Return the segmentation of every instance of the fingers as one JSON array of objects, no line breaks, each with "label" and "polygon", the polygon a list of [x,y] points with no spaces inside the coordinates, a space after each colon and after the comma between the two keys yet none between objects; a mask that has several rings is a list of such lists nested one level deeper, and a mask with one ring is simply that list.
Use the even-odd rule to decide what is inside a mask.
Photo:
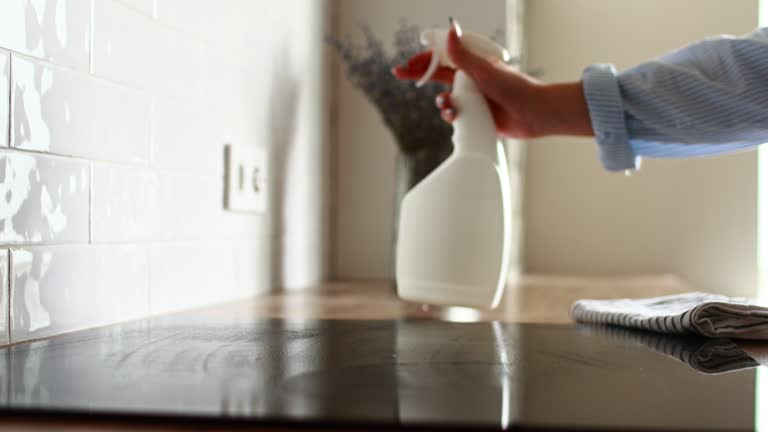
[{"label": "fingers", "polygon": [[408,60],[405,64],[396,66],[393,70],[393,72],[398,78],[405,79],[419,79],[426,71],[431,60],[432,55],[432,51],[425,51],[415,55]]},{"label": "fingers", "polygon": [[436,98],[435,102],[437,106],[440,110],[441,116],[444,120],[450,123],[454,121],[457,115],[457,111],[451,99],[451,96],[449,92],[444,92],[439,94]]},{"label": "fingers", "polygon": [[[419,80],[426,72],[431,61],[432,51],[425,51],[415,55],[404,64],[399,65],[392,69],[392,72],[397,78],[405,80]],[[439,67],[431,78],[431,80],[448,84],[452,84],[455,72],[452,68],[443,67]]]},{"label": "fingers", "polygon": [[453,108],[449,108],[447,109],[441,110],[441,118],[445,121],[449,123],[451,123],[456,120],[457,115],[457,111]]},{"label": "fingers", "polygon": [[450,92],[442,92],[437,95],[435,99],[435,103],[438,108],[442,110],[443,109],[452,108],[453,106]]},{"label": "fingers", "polygon": [[457,20],[450,18],[451,28],[448,33],[447,48],[448,53],[451,59],[456,66],[472,77],[475,82],[481,81],[485,77],[492,76],[494,69],[493,64],[486,59],[474,53],[465,47],[461,41],[461,28]]}]

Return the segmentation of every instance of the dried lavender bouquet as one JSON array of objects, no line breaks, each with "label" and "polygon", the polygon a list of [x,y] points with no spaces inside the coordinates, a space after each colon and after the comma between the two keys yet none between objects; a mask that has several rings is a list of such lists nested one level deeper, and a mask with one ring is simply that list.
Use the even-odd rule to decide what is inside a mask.
[{"label": "dried lavender bouquet", "polygon": [[450,152],[452,127],[441,119],[439,113],[434,104],[434,100],[437,94],[448,89],[448,85],[432,82],[418,88],[411,82],[402,81],[392,76],[391,69],[395,66],[403,63],[412,56],[424,49],[419,42],[420,29],[416,26],[402,23],[394,35],[394,53],[389,55],[380,40],[376,38],[367,26],[361,26],[365,41],[361,44],[351,41],[348,36],[344,41],[328,36],[327,41],[337,50],[345,64],[347,78],[366,95],[369,100],[377,109],[386,125],[392,132],[399,148],[405,155],[413,155],[431,149],[447,156]]}]

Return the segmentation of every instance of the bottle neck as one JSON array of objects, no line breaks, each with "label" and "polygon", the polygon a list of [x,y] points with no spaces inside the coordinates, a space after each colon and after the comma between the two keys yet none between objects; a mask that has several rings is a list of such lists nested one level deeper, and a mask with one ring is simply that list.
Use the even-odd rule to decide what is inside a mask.
[{"label": "bottle neck", "polygon": [[456,154],[469,153],[479,153],[495,159],[497,155],[497,146],[498,138],[492,114],[485,98],[470,77],[461,71],[457,71],[454,80],[454,84],[451,99],[458,111],[458,116],[453,125],[454,129],[453,140]]}]

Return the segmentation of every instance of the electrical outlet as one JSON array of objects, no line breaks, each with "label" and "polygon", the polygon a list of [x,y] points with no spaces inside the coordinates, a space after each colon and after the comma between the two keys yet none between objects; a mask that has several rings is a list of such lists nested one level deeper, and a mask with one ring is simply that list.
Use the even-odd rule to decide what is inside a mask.
[{"label": "electrical outlet", "polygon": [[224,149],[225,161],[224,198],[224,206],[227,210],[263,213],[267,211],[268,161],[266,149],[260,148],[237,146],[227,144]]}]

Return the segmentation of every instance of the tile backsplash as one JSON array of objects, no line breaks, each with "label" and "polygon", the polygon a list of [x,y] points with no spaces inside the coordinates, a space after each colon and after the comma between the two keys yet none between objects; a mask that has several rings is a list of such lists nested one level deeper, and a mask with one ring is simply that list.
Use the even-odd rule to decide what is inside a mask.
[{"label": "tile backsplash", "polygon": [[14,55],[12,63],[11,109],[13,117],[10,146],[16,148],[93,159],[123,162],[145,163],[149,162],[150,146],[150,120],[151,100],[148,94],[77,72]]},{"label": "tile backsplash", "polygon": [[[315,283],[325,276],[326,157],[295,161],[296,155],[323,154],[327,144],[324,103],[326,82],[323,35],[326,24],[326,1],[291,0],[275,3],[247,0],[3,0],[0,4],[0,344],[28,340],[99,325],[252,296],[289,283],[282,275],[288,267],[297,286]],[[270,210],[265,214],[230,213],[223,210],[223,145],[266,147],[275,162],[270,179]],[[285,247],[286,238],[298,244],[308,238],[313,248]],[[273,255],[290,249],[298,258]]]},{"label": "tile backsplash", "polygon": [[14,244],[89,243],[89,194],[90,184],[89,164],[82,160],[6,150],[0,153],[0,193],[4,199],[0,199],[0,242]]},{"label": "tile backsplash", "polygon": [[4,0],[0,5],[0,47],[22,54],[59,64],[83,72],[88,72],[89,68],[92,1],[87,0],[53,1]]},{"label": "tile backsplash", "polygon": [[9,53],[0,52],[0,147],[7,147],[8,145],[10,109],[10,68],[11,66]]},{"label": "tile backsplash", "polygon": [[112,246],[66,245],[17,248],[11,249],[10,308],[11,338],[12,342],[48,336],[70,330],[138,318],[148,314],[148,253],[142,246]]}]

